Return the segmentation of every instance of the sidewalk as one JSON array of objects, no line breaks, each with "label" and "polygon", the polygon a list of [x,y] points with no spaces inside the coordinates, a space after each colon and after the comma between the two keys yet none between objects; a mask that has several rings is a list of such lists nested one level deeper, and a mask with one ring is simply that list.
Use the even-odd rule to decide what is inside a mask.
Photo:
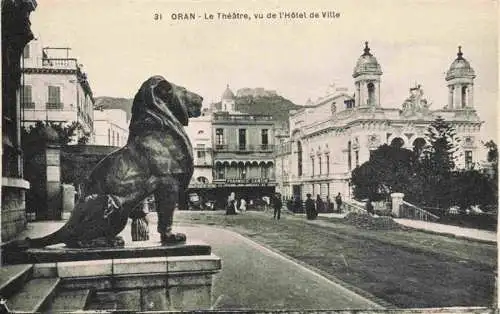
[{"label": "sidewalk", "polygon": [[[468,228],[424,221],[409,219],[394,218],[394,220],[398,223],[404,226],[428,232],[465,238],[467,239],[478,240],[488,242],[497,242],[498,238],[497,232],[478,229]],[[318,216],[328,218],[335,218],[339,219],[343,218],[346,214],[332,213],[319,213]],[[305,218],[305,214],[295,214],[288,212],[292,216]]]},{"label": "sidewalk", "polygon": [[430,231],[435,233],[452,235],[454,236],[478,240],[490,242],[497,242],[497,233],[493,231],[482,230],[442,224],[423,221],[407,219],[395,219],[395,221],[402,225],[413,228],[421,230]]}]

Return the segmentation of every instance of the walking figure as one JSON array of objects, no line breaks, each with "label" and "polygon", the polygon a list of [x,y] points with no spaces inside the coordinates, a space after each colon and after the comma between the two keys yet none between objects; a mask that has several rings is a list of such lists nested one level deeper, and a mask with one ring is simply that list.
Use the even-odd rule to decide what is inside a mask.
[{"label": "walking figure", "polygon": [[337,205],[337,209],[340,214],[342,210],[342,208],[341,210],[342,200],[341,193],[337,193],[339,194],[335,197],[335,201]]},{"label": "walking figure", "polygon": [[275,219],[280,220],[281,209],[283,204],[282,205],[281,196],[278,192],[274,195],[273,202],[273,206],[274,210],[273,219]]},{"label": "walking figure", "polygon": [[373,215],[375,214],[374,207],[372,204],[370,199],[368,199],[365,206],[366,211],[370,214]]},{"label": "walking figure", "polygon": [[311,194],[309,193],[306,195],[307,197],[305,204],[305,207],[307,219],[311,220],[316,218],[317,216],[317,212],[315,207],[315,203],[313,199],[311,199]]}]

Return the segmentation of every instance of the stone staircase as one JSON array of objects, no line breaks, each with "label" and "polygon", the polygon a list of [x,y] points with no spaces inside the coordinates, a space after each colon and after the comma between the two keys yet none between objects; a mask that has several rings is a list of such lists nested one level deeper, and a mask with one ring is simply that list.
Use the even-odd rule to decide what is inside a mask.
[{"label": "stone staircase", "polygon": [[45,312],[49,313],[85,310],[91,295],[91,289],[67,291],[60,291],[59,286],[62,279],[54,277],[44,277],[44,274],[36,272],[33,264],[23,264],[19,265],[14,265],[4,266],[0,268],[0,295],[2,299],[3,306],[10,312]]}]

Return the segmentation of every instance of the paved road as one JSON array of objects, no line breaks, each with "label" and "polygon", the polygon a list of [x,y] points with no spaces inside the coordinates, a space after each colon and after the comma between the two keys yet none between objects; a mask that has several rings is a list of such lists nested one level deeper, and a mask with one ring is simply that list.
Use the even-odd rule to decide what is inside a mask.
[{"label": "paved road", "polygon": [[218,299],[216,309],[234,309],[238,308],[255,309],[314,309],[379,308],[380,306],[342,287],[280,255],[273,252],[238,234],[228,230],[208,227],[178,227],[177,230],[185,231],[191,239],[195,238],[205,241],[211,245],[215,254],[222,258],[223,264],[223,269],[214,282],[214,300]]},{"label": "paved road", "polygon": [[[174,232],[185,232],[190,240],[200,240],[211,245],[213,253],[221,257],[223,265],[222,270],[215,278],[213,288],[213,298],[215,309],[341,309],[354,308],[359,309],[380,308],[380,306],[329,280],[278,254],[273,252],[234,232],[225,229],[202,226],[179,226],[174,227]],[[61,222],[38,222],[29,224],[28,230],[19,235],[19,239],[28,236],[35,237],[45,235],[61,226]],[[151,241],[159,241],[159,237],[156,231],[155,219],[151,216],[150,231]],[[121,234],[125,241],[130,242],[130,223]]]}]

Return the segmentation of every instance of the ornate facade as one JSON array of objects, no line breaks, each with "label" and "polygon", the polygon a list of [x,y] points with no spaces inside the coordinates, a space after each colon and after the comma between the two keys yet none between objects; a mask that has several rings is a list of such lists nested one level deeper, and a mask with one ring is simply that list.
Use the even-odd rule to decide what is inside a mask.
[{"label": "ornate facade", "polygon": [[289,196],[296,195],[304,198],[306,193],[319,194],[324,199],[329,195],[331,199],[338,193],[350,198],[350,188],[349,184],[352,170],[369,159],[371,151],[383,144],[397,143],[407,149],[420,148],[426,143],[425,136],[428,125],[439,116],[453,125],[459,138],[459,151],[457,157],[457,167],[462,168],[470,166],[479,159],[479,134],[482,123],[475,110],[473,94],[475,73],[460,48],[445,77],[449,95],[448,104],[442,109],[432,110],[430,102],[425,98],[422,86],[418,85],[411,87],[409,97],[402,102],[401,108],[383,108],[380,97],[380,90],[382,86],[382,68],[366,43],[363,53],[357,61],[353,73],[355,91],[354,96],[338,91],[320,99],[314,103],[290,113],[290,128],[288,140],[283,142],[277,150],[276,157],[276,165],[278,190],[283,194]]}]

